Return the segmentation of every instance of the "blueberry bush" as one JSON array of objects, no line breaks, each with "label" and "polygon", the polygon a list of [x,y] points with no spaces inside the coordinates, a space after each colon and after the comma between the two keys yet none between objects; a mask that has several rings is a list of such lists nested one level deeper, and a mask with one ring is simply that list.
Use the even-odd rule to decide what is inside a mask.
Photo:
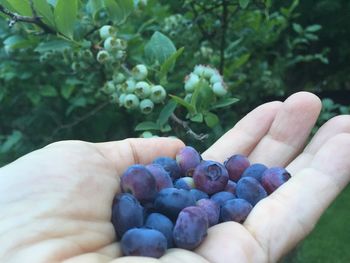
[{"label": "blueberry bush", "polygon": [[273,5],[271,1],[194,1],[70,0],[2,0],[0,6],[0,55],[2,63],[0,74],[0,98],[1,106],[0,123],[0,162],[5,163],[31,150],[57,140],[68,139],[80,139],[94,141],[120,139],[132,136],[176,136],[199,147],[206,148],[246,112],[269,96],[282,96],[288,93],[284,77],[290,68],[301,63],[327,63],[327,47],[311,54],[307,48],[318,39],[318,33],[322,28],[319,24],[301,25],[296,22],[298,1],[290,1],[281,5]]}]

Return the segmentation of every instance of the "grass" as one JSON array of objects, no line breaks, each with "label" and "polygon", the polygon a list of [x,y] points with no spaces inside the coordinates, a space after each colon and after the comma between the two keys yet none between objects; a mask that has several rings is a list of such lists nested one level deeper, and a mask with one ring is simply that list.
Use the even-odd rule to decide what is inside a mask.
[{"label": "grass", "polygon": [[[301,244],[285,258],[282,262],[287,263],[350,263],[350,184],[333,203],[323,215],[313,231]],[[320,193],[320,198],[322,198],[322,193]]]}]

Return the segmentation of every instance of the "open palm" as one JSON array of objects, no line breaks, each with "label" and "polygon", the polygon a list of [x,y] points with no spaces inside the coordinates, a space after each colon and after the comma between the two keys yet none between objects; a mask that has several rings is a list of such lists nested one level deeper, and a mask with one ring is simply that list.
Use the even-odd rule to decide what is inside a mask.
[{"label": "open palm", "polygon": [[293,95],[284,102],[273,102],[262,105],[251,112],[206,151],[202,155],[204,159],[223,161],[232,154],[239,153],[247,155],[252,163],[261,162],[269,166],[286,166],[292,175],[291,179],[271,195],[256,205],[243,225],[232,222],[223,223],[210,228],[208,236],[199,248],[193,252],[180,249],[171,249],[160,259],[130,257],[121,257],[120,247],[116,242],[113,227],[110,221],[112,200],[119,187],[119,177],[127,166],[136,163],[150,163],[156,156],[173,156],[184,144],[179,140],[167,138],[143,139],[129,139],[122,141],[96,144],[78,141],[67,141],[52,144],[40,150],[31,153],[0,169],[0,262],[96,262],[100,263],[111,262],[122,263],[145,262],[216,262],[220,263],[233,262],[275,262],[291,249],[311,231],[322,213],[330,203],[348,183],[350,179],[350,116],[338,116],[327,122],[305,147],[306,142],[319,113],[321,105],[319,99],[311,94],[302,92]]}]

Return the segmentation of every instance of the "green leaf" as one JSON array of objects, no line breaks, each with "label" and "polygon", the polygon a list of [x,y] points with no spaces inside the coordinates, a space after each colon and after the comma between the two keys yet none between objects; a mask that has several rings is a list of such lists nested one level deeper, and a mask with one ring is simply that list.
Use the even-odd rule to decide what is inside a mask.
[{"label": "green leaf", "polygon": [[218,124],[219,123],[219,119],[217,115],[213,113],[209,112],[207,112],[204,117],[205,123],[206,123],[208,127],[212,128]]},{"label": "green leaf", "polygon": [[194,115],[190,118],[191,121],[201,123],[203,122],[203,115],[202,113],[198,113]]},{"label": "green leaf", "polygon": [[52,51],[57,51],[61,52],[68,48],[70,48],[70,42],[63,40],[48,40],[50,41],[42,42],[33,50],[40,53],[44,53]]},{"label": "green leaf", "polygon": [[303,29],[300,24],[294,23],[292,25],[294,31],[300,34],[303,32]]},{"label": "green leaf", "polygon": [[304,29],[308,32],[316,32],[322,29],[322,26],[317,24],[312,25],[305,28],[307,29]]},{"label": "green leaf", "polygon": [[56,6],[54,10],[55,23],[58,31],[67,37],[71,39],[73,39],[74,26],[77,15],[78,9],[78,0],[57,0]]},{"label": "green leaf", "polygon": [[32,12],[29,1],[27,0],[8,0],[6,1],[9,6],[6,6],[12,11],[14,11],[20,14],[21,15],[28,16],[32,16]]},{"label": "green leaf", "polygon": [[87,4],[89,12],[93,15],[94,18],[96,14],[96,13],[100,11],[103,7],[104,9],[104,5],[103,1],[99,0],[89,0],[88,4]]},{"label": "green leaf", "polygon": [[108,14],[113,21],[118,24],[124,23],[128,16],[133,12],[134,8],[134,4],[133,0],[104,0],[105,7]]},{"label": "green leaf", "polygon": [[168,132],[172,130],[171,126],[168,124],[164,125],[166,126],[161,127],[160,131],[163,132]]},{"label": "green leaf", "polygon": [[160,113],[158,121],[159,121],[160,126],[163,126],[168,120],[176,108],[177,107],[177,103],[173,100],[170,100],[163,108]]},{"label": "green leaf", "polygon": [[41,99],[40,95],[36,92],[32,91],[28,91],[26,94],[26,95],[33,105],[37,106],[39,103]]},{"label": "green leaf", "polygon": [[149,64],[157,63],[161,65],[162,64],[172,55],[176,52],[176,48],[172,41],[166,36],[160,32],[156,31],[152,36],[150,40],[145,46],[145,54],[146,58],[149,62]]},{"label": "green leaf", "polygon": [[194,113],[195,112],[195,108],[192,105],[181,98],[177,96],[173,95],[169,95],[175,102],[185,107],[190,113]]},{"label": "green leaf", "polygon": [[23,136],[21,132],[16,130],[14,131],[13,131],[11,135],[9,135],[5,141],[1,146],[0,149],[0,153],[5,153],[12,149],[22,138]]},{"label": "green leaf", "polygon": [[175,64],[178,57],[183,53],[184,49],[184,47],[181,48],[177,50],[177,51],[167,58],[161,66],[159,76],[160,81],[166,81],[166,77],[169,72],[170,71],[172,70]]},{"label": "green leaf", "polygon": [[242,66],[247,62],[248,62],[249,58],[250,58],[250,54],[249,53],[245,53],[247,54],[244,54],[239,57],[235,60],[234,61],[230,67],[231,72],[238,69]]},{"label": "green leaf", "polygon": [[[203,80],[201,80],[199,84],[196,88],[192,96],[191,100],[191,104],[194,103],[196,111],[202,112],[204,110],[208,110],[208,107],[212,104],[215,97],[211,87],[210,86],[207,81]],[[198,95],[195,94],[198,92]]]},{"label": "green leaf", "polygon": [[4,45],[8,47],[10,49],[16,49],[23,48],[32,47],[33,44],[37,44],[35,40],[29,40],[21,36],[17,35],[12,35],[4,40]]},{"label": "green leaf", "polygon": [[140,122],[135,128],[135,131],[152,130],[160,130],[160,128],[158,124],[150,121]]},{"label": "green leaf", "polygon": [[65,99],[69,99],[69,98],[72,94],[75,89],[75,86],[73,85],[64,85],[66,86],[62,86],[61,89],[61,94]]},{"label": "green leaf", "polygon": [[42,96],[49,97],[54,97],[58,95],[56,94],[58,94],[56,89],[52,86],[47,85],[47,86],[42,87],[40,91],[40,93]]},{"label": "green leaf", "polygon": [[226,107],[239,101],[239,99],[235,98],[227,98],[223,99],[214,104],[211,108],[212,109],[214,109]]},{"label": "green leaf", "polygon": [[52,8],[48,2],[46,1],[48,0],[33,0],[34,7],[36,11],[39,15],[43,17],[43,21],[47,23],[49,25],[53,27],[55,27],[55,20]]},{"label": "green leaf", "polygon": [[239,0],[239,4],[242,9],[245,9],[248,5],[250,1],[251,0]]}]

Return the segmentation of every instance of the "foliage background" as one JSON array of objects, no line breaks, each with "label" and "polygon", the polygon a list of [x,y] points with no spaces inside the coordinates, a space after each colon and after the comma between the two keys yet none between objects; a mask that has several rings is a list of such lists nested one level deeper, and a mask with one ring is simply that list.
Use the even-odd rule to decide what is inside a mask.
[{"label": "foliage background", "polygon": [[[277,99],[282,100],[292,93],[302,90],[314,92],[322,98],[324,107],[317,123],[318,127],[336,114],[350,114],[350,94],[350,22],[348,18],[350,11],[350,2],[346,0],[314,0],[296,1],[243,0],[157,1],[128,1],[108,0],[104,1],[86,0],[58,1],[52,0],[38,0],[34,3],[49,3],[51,10],[55,9],[59,3],[74,12],[60,22],[45,9],[43,21],[50,28],[45,32],[40,28],[27,23],[15,23],[12,28],[8,28],[8,17],[2,14],[0,20],[0,166],[10,162],[22,155],[56,140],[75,139],[91,141],[117,140],[129,137],[138,137],[143,133],[134,128],[143,121],[159,123],[161,113],[167,104],[157,106],[150,115],[143,115],[136,111],[131,111],[119,106],[112,91],[106,90],[106,81],[111,80],[115,72],[127,73],[136,64],[145,63],[152,73],[149,80],[153,83],[161,83],[169,93],[184,98],[183,81],[196,64],[207,64],[217,68],[223,75],[229,91],[227,98],[238,98],[239,102],[212,110],[210,105],[204,105],[195,116],[190,114],[189,109],[179,104],[175,110],[177,116],[189,122],[191,129],[198,133],[209,134],[208,138],[201,142],[188,135],[183,127],[168,118],[158,130],[151,129],[152,134],[163,136],[175,135],[202,151],[252,109],[265,102]],[[323,217],[313,233],[284,261],[293,262],[350,262],[350,253],[346,244],[350,244],[349,186]],[[128,45],[126,57],[115,61],[109,66],[96,62],[96,56],[102,43],[97,30],[105,24],[112,24],[118,28],[117,36],[127,41]],[[168,37],[177,49],[184,48],[173,69],[169,66],[166,79],[159,77],[160,64],[145,48],[156,30]],[[22,15],[33,16],[29,1],[1,0],[0,4]],[[126,4],[116,16],[98,7],[98,2]],[[202,120],[209,110],[213,115],[211,124]],[[166,103],[172,100],[168,96]]]}]

